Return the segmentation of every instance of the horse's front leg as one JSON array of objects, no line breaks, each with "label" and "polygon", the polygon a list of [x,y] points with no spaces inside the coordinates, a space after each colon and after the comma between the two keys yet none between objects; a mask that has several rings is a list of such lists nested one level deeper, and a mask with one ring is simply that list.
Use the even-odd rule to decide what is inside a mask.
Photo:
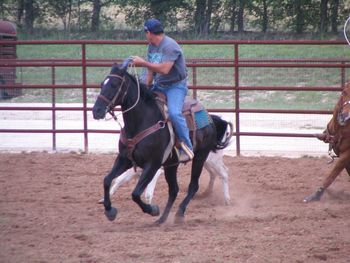
[{"label": "horse's front leg", "polygon": [[[143,169],[137,168],[136,173],[134,168],[130,168],[115,179],[112,184],[109,192],[110,198],[114,195],[118,188],[119,188],[123,185],[131,180],[135,177],[141,176],[140,175]],[[103,204],[104,200],[104,198],[101,198],[98,203]]]},{"label": "horse's front leg", "polygon": [[148,185],[147,185],[144,196],[145,196],[146,202],[151,205],[153,197],[156,184],[157,184],[158,179],[163,172],[162,168],[161,170],[160,168],[156,173],[154,177]]},{"label": "horse's front leg", "polygon": [[145,166],[143,170],[139,180],[133,192],[132,193],[132,197],[133,201],[137,203],[140,207],[144,213],[147,213],[153,216],[158,216],[160,213],[159,208],[157,205],[147,204],[146,203],[142,201],[141,196],[148,184],[151,182],[155,175],[157,171],[160,167],[157,165],[154,166],[150,165],[149,166]]},{"label": "horse's front leg", "polygon": [[104,199],[103,203],[105,208],[105,214],[107,218],[111,221],[112,221],[116,218],[117,214],[117,209],[113,207],[112,206],[110,198],[110,187],[113,180],[115,178],[120,175],[132,166],[132,163],[126,158],[125,158],[118,156],[118,157],[114,163],[112,170],[111,170],[107,176],[105,176],[103,184],[104,188]]},{"label": "horse's front leg", "polygon": [[325,189],[327,189],[333,182],[343,169],[349,164],[350,158],[350,148],[349,150],[341,154],[339,159],[330,173],[326,178],[323,183],[321,187],[318,188],[316,192],[309,196],[305,197],[303,201],[306,203],[308,202],[315,201],[319,201],[324,193]]}]

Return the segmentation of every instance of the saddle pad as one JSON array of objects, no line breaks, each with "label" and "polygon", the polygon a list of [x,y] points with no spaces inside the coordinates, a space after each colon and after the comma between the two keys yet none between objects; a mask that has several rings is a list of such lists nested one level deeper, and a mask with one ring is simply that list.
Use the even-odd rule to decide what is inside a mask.
[{"label": "saddle pad", "polygon": [[197,129],[200,129],[205,127],[209,125],[211,122],[210,118],[205,110],[204,109],[199,111],[198,111],[194,113],[195,122]]}]

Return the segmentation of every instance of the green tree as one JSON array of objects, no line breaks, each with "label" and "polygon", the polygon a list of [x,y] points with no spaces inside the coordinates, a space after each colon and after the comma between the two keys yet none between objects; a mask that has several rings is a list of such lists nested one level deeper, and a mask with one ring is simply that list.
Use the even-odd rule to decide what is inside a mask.
[{"label": "green tree", "polygon": [[71,22],[72,16],[72,11],[74,7],[73,5],[73,1],[71,0],[47,0],[47,7],[48,13],[52,16],[60,19],[63,25],[65,31],[70,29]]},{"label": "green tree", "polygon": [[113,0],[92,0],[92,7],[91,26],[91,30],[92,32],[96,32],[98,31],[100,26],[101,10],[103,7],[107,7],[113,3],[117,2]]},{"label": "green tree", "polygon": [[132,26],[138,28],[149,18],[153,17],[161,20],[164,25],[174,29],[178,28],[177,27],[178,20],[176,16],[190,6],[188,4],[185,0],[119,0],[118,3],[122,10],[125,16],[125,20],[127,24]]},{"label": "green tree", "polygon": [[322,34],[323,33],[327,32],[328,18],[328,0],[321,0],[320,5],[320,19],[319,30]]},{"label": "green tree", "polygon": [[339,5],[339,0],[331,0],[331,30],[333,33],[337,33],[338,31],[338,23]]},{"label": "green tree", "polygon": [[238,32],[241,33],[245,32],[244,31],[244,10],[247,3],[247,1],[243,0],[239,0],[239,5],[237,17]]}]

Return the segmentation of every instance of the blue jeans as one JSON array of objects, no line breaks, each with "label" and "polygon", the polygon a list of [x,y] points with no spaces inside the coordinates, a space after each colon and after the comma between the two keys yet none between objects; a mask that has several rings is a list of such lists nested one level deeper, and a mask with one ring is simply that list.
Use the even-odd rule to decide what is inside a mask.
[{"label": "blue jeans", "polygon": [[180,141],[185,143],[193,151],[193,147],[189,137],[189,130],[185,119],[182,113],[183,104],[188,91],[188,88],[185,80],[170,85],[166,87],[157,85],[157,84],[153,85],[152,91],[158,91],[166,95],[167,99],[168,111],[169,117],[174,127],[176,133]]}]

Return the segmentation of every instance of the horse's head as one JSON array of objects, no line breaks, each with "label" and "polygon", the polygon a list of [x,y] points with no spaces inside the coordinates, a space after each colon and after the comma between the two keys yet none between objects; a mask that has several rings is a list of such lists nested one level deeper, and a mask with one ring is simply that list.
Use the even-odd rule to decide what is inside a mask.
[{"label": "horse's head", "polygon": [[129,58],[121,65],[114,64],[109,75],[107,76],[101,84],[101,89],[97,99],[92,110],[94,119],[100,119],[104,118],[107,112],[113,111],[114,107],[122,104],[127,93],[129,85],[126,75],[127,68],[130,62]]},{"label": "horse's head", "polygon": [[346,124],[350,119],[350,82],[348,82],[342,92],[339,102],[339,108],[337,116],[338,123],[342,126],[346,125]]}]

